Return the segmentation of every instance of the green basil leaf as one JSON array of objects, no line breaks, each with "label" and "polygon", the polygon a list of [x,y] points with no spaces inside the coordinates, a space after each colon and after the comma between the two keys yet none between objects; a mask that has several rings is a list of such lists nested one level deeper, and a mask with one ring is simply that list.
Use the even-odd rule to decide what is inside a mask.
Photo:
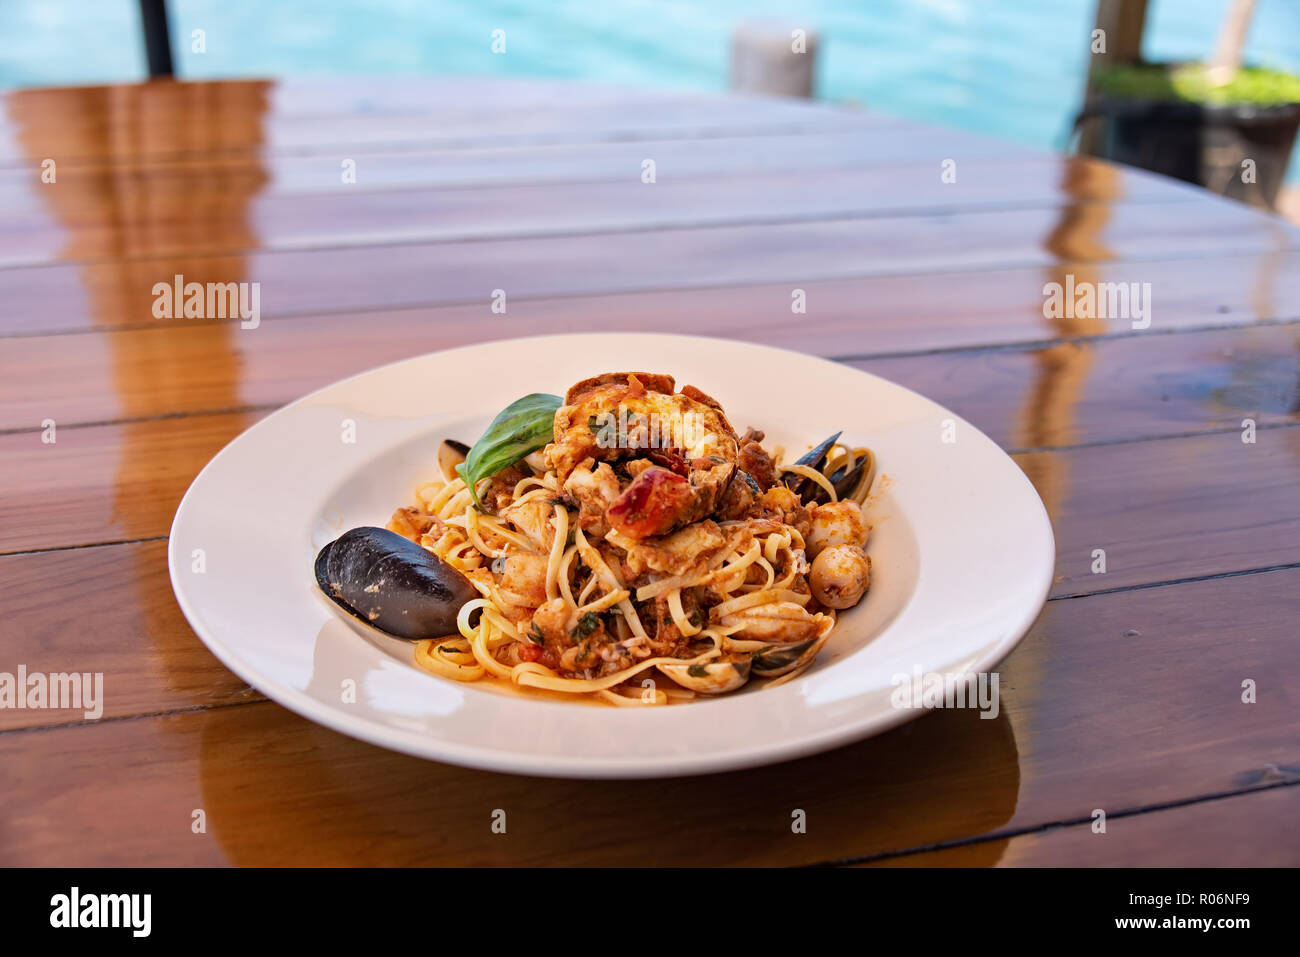
[{"label": "green basil leaf", "polygon": [[575,640],[579,640],[588,636],[597,628],[600,623],[599,617],[593,612],[588,612],[580,619],[575,627],[571,630],[570,634]]},{"label": "green basil leaf", "polygon": [[535,393],[516,400],[500,412],[468,453],[465,461],[456,467],[456,471],[469,487],[476,506],[481,510],[483,506],[478,497],[476,486],[481,480],[517,463],[530,453],[548,444],[553,438],[554,415],[563,402],[559,396]]}]

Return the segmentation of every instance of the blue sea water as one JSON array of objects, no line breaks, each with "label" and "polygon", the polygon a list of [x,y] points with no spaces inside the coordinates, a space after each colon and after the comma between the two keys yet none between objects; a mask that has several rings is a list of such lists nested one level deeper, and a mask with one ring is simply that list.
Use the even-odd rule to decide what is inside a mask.
[{"label": "blue sea water", "polygon": [[[1096,0],[739,0],[169,0],[178,73],[190,77],[368,74],[498,74],[574,78],[613,83],[721,91],[728,83],[729,38],[738,21],[771,18],[818,29],[823,41],[817,89],[821,97],[1045,147],[1063,146],[1081,93]],[[137,0],[0,0],[0,87],[129,81],[143,75]],[[1208,56],[1228,0],[1151,0],[1144,53],[1151,60],[1193,59]],[[1249,61],[1300,72],[1300,0],[1259,0],[1246,48]],[[507,53],[490,52],[492,30],[505,30]],[[205,31],[206,52],[192,53],[189,40],[196,28]]]}]

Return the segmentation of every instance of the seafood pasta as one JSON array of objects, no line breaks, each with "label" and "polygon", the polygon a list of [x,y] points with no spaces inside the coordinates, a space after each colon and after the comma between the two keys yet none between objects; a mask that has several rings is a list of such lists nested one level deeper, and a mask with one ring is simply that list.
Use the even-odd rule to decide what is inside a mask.
[{"label": "seafood pasta", "polygon": [[860,507],[874,481],[875,459],[868,450],[839,444],[837,434],[786,466],[780,448],[768,453],[759,430],[736,433],[719,403],[692,385],[678,391],[671,375],[629,372],[604,374],[575,384],[564,397],[528,396],[504,411],[472,450],[447,441],[439,452],[440,478],[416,490],[416,504],[396,509],[387,530],[410,540],[473,588],[455,611],[456,634],[425,636],[415,643],[415,659],[422,668],[458,682],[494,678],[549,692],[593,696],[616,706],[664,705],[704,694],[730,693],[751,681],[778,684],[807,670],[827,642],[839,612],[858,603],[869,586],[871,561],[864,551],[868,534]]}]

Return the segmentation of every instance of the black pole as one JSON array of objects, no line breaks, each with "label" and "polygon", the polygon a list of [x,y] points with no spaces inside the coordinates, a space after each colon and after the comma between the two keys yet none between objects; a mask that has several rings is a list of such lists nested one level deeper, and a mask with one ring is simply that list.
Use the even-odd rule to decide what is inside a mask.
[{"label": "black pole", "polygon": [[170,77],[174,74],[168,27],[166,0],[140,0],[140,6],[145,48],[150,77]]}]

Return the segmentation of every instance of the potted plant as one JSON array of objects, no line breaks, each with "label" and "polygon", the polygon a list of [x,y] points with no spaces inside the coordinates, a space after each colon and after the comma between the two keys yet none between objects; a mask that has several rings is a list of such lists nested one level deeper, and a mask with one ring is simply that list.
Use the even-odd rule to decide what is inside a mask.
[{"label": "potted plant", "polygon": [[1300,123],[1300,76],[1263,68],[1239,66],[1242,47],[1254,0],[1233,0],[1213,58],[1209,63],[1100,65],[1092,74],[1092,92],[1079,121],[1099,124],[1092,138],[1092,151],[1103,158],[1143,168],[1197,184],[1238,200],[1274,207]]}]

